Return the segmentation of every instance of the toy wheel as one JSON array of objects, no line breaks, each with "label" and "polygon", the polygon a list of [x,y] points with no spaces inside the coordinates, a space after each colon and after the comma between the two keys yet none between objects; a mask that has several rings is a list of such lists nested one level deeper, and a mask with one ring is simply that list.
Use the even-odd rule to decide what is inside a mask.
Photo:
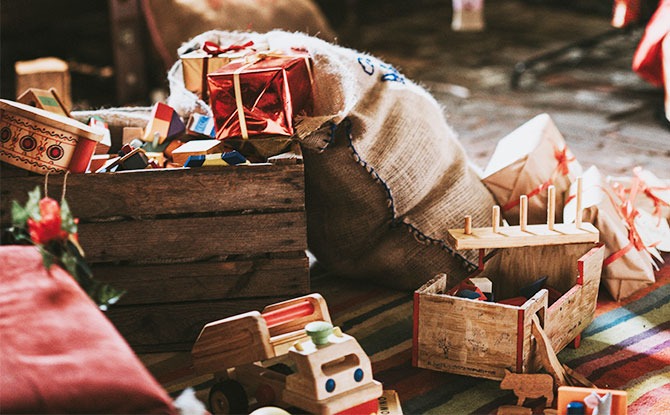
[{"label": "toy wheel", "polygon": [[215,384],[211,387],[208,399],[210,410],[213,414],[240,414],[248,412],[248,399],[245,391],[241,384],[233,380],[225,380]]}]

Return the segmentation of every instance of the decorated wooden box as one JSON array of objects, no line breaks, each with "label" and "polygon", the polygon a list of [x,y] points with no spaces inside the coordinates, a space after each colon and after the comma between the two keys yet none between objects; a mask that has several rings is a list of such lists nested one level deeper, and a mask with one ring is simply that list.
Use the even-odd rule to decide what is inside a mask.
[{"label": "decorated wooden box", "polygon": [[[534,373],[541,367],[541,356],[536,351],[536,342],[531,333],[532,321],[536,315],[556,354],[574,340],[577,346],[580,334],[594,318],[600,280],[604,248],[598,244],[599,232],[589,223],[526,225],[522,219],[520,226],[498,227],[499,210],[491,228],[469,228],[449,230],[450,241],[456,249],[478,249],[480,253],[480,268],[465,281],[454,285],[446,274],[437,275],[416,291],[414,299],[413,366],[477,377],[500,380],[504,377],[505,369],[518,373]],[[473,287],[474,281],[492,281],[491,293],[485,293],[495,301],[466,298],[461,294],[463,287]]]},{"label": "decorated wooden box", "polygon": [[96,146],[103,138],[103,134],[96,130],[76,120],[44,110],[13,101],[0,100],[0,161],[8,163],[40,174],[68,172],[82,173],[86,171]]},{"label": "decorated wooden box", "polygon": [[[307,255],[303,166],[299,164],[285,165],[258,164],[223,167],[203,167],[196,169],[162,169],[92,174],[68,174],[66,181],[66,199],[75,217],[79,218],[79,239],[95,278],[126,290],[125,296],[105,313],[137,352],[189,350],[202,327],[209,322],[309,292],[309,265]],[[44,184],[44,177],[4,167],[2,174],[1,220],[3,229],[10,223],[10,204],[13,199],[25,204],[28,191]],[[65,175],[49,175],[48,185],[50,197],[59,199]]]}]

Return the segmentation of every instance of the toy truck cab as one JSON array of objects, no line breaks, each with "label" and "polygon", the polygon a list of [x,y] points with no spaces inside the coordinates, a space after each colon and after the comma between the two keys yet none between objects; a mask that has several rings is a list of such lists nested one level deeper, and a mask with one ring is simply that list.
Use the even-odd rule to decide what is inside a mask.
[{"label": "toy truck cab", "polygon": [[[375,408],[365,413],[376,412],[377,399],[382,393],[381,385],[372,378],[371,364],[368,357],[354,338],[343,333],[337,328],[333,329],[325,301],[318,293],[271,305],[265,308],[262,313],[254,311],[209,323],[202,330],[192,349],[193,366],[197,374],[215,373],[216,382],[210,391],[209,400],[210,410],[214,413],[246,413],[251,408],[273,405],[288,407],[293,406],[313,413],[328,414],[335,413],[374,401]],[[315,325],[317,329],[309,333],[304,329]]]}]

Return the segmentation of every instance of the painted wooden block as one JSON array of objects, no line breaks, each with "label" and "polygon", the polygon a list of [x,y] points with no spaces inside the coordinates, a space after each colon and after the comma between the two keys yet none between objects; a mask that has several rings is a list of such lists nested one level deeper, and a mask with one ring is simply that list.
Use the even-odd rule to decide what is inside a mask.
[{"label": "painted wooden block", "polygon": [[71,80],[68,63],[56,57],[44,57],[36,59],[16,62],[14,66],[16,77],[16,90],[17,96],[29,88],[36,88],[46,90],[55,89],[61,98],[67,113],[72,106],[71,91]]},{"label": "painted wooden block", "polygon": [[25,91],[17,98],[17,102],[48,111],[65,117],[70,117],[69,112],[64,105],[55,89],[52,88],[47,90],[35,88],[30,88]]},{"label": "painted wooden block", "polygon": [[185,125],[175,110],[171,107],[165,104],[159,102],[154,105],[149,123],[145,129],[145,133],[141,140],[159,145],[168,139],[177,137],[185,132]]},{"label": "painted wooden block", "polygon": [[189,156],[202,155],[217,153],[222,153],[223,145],[220,140],[212,139],[206,140],[195,140],[189,141],[180,146],[173,151],[172,152],[172,161],[176,164],[183,166],[189,157]]},{"label": "painted wooden block", "polygon": [[194,113],[190,117],[187,123],[186,128],[186,132],[191,135],[204,137],[215,138],[216,134],[216,130],[214,120],[213,118],[202,114]]},{"label": "painted wooden block", "polygon": [[[609,403],[611,415],[627,415],[627,392],[622,390],[604,389],[583,387],[561,386],[558,390],[557,411],[558,415],[568,415],[567,408],[569,403],[574,402],[584,402],[585,410],[585,415],[590,415],[594,413],[594,409],[588,400],[589,396],[595,394],[600,399],[604,398],[607,394],[611,394],[611,400]],[[598,411],[600,415],[605,411]]]},{"label": "painted wooden block", "polygon": [[58,115],[42,109],[7,100],[0,100],[0,160],[29,171],[42,174],[71,172],[76,173],[84,173],[87,169],[96,146],[102,139],[102,134],[83,123],[67,117]]}]

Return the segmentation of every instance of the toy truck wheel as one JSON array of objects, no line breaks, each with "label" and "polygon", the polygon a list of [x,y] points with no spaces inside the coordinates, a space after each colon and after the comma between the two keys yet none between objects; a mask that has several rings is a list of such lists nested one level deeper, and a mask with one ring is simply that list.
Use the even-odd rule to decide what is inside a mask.
[{"label": "toy truck wheel", "polygon": [[248,407],[248,398],[244,389],[241,384],[233,380],[227,380],[217,383],[211,387],[208,399],[210,410],[213,414],[234,414],[247,413]]}]

